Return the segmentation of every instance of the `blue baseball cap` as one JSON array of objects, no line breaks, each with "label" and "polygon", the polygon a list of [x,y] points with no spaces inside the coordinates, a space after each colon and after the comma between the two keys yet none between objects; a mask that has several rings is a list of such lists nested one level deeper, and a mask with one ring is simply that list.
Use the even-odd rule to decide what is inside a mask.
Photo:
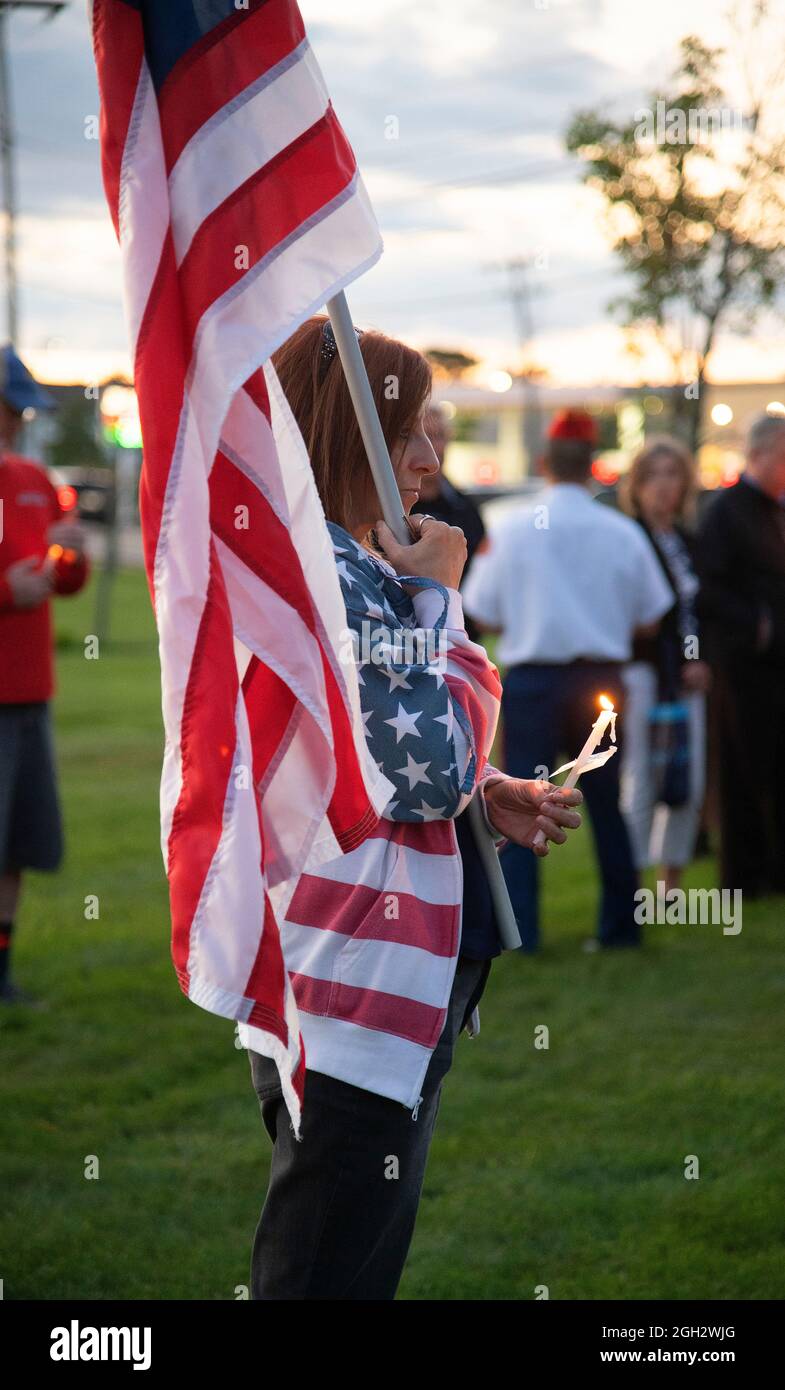
[{"label": "blue baseball cap", "polygon": [[10,409],[19,414],[30,408],[37,410],[50,410],[55,408],[55,400],[37,382],[14,351],[9,343],[0,349],[0,397]]}]

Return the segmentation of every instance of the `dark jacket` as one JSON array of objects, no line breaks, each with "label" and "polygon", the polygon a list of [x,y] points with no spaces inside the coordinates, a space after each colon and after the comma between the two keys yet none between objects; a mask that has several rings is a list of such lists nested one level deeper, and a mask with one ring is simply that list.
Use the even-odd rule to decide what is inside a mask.
[{"label": "dark jacket", "polygon": [[[473,557],[487,534],[478,508],[472,499],[453,485],[442,474],[440,478],[440,493],[436,499],[415,503],[412,512],[429,515],[452,526],[456,526],[463,530],[467,541],[468,558],[462,577],[464,581],[470,568]],[[467,634],[474,641],[480,641],[480,630],[468,616],[464,615]]]},{"label": "dark jacket", "polygon": [[[703,621],[708,657],[716,664],[747,668],[752,661],[761,669],[781,671],[785,668],[785,508],[742,477],[736,485],[719,493],[706,510],[698,534],[698,561],[701,584],[698,612]],[[771,636],[764,650],[758,648],[760,621],[765,612],[771,618]]]},{"label": "dark jacket", "polygon": [[[657,632],[651,637],[634,637],[632,660],[647,663],[655,667],[658,677],[658,697],[662,700],[674,701],[680,695],[680,675],[685,659],[679,613],[678,592],[674,578],[667,560],[648,525],[639,517],[635,517],[650,543],[674,596],[673,606],[663,615]],[[680,526],[674,526],[675,530],[684,544],[696,569],[696,545],[693,537]]]}]

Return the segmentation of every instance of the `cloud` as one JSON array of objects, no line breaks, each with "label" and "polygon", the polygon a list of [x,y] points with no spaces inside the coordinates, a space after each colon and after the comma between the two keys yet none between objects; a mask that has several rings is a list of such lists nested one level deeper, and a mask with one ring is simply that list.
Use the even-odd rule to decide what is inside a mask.
[{"label": "cloud", "polygon": [[[516,153],[520,142],[542,134],[560,138],[572,108],[601,99],[618,76],[605,60],[572,47],[558,6],[544,10],[492,0],[481,6],[432,0],[431,5],[405,4],[384,10],[373,29],[360,26],[353,30],[317,22],[311,26],[311,38],[339,114],[366,169],[396,161],[423,178],[463,176],[470,160],[491,155],[498,161]],[[399,120],[400,136],[390,142],[385,123],[391,114]],[[571,5],[571,12],[589,12],[593,5]]]},{"label": "cloud", "polygon": [[[691,0],[688,16],[680,0],[663,0],[647,15],[625,0],[398,0],[299,0],[305,21],[339,116],[355,148],[387,245],[382,262],[351,291],[352,305],[380,325],[416,341],[440,339],[510,359],[517,350],[516,329],[499,264],[518,255],[546,256],[549,268],[533,300],[535,326],[553,346],[559,336],[607,323],[605,303],[617,285],[594,201],[580,183],[578,166],[564,154],[563,131],[576,108],[600,105],[632,110],[644,92],[672,66],[676,43],[687,27],[718,40],[717,0]],[[9,23],[18,148],[23,330],[22,341],[37,349],[54,336],[81,352],[125,351],[118,256],[102,190],[97,141],[85,139],[85,121],[98,113],[97,88],[84,4],[79,0],[50,23],[12,10]]]},{"label": "cloud", "polygon": [[20,206],[23,212],[40,212],[55,217],[60,208],[77,197],[82,204],[99,207],[103,201],[98,141],[85,138],[86,120],[98,113],[98,93],[85,9],[78,3],[48,22],[12,10],[8,19],[11,56],[11,75],[17,143],[17,165]]}]

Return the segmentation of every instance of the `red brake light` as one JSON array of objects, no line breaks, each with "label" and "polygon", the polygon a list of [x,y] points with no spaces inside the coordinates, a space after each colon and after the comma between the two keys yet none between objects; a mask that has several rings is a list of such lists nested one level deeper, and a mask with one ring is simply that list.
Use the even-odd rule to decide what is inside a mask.
[{"label": "red brake light", "polygon": [[78,499],[78,495],[75,489],[69,485],[63,485],[58,489],[57,494],[59,503],[63,511],[70,511],[76,506]]}]

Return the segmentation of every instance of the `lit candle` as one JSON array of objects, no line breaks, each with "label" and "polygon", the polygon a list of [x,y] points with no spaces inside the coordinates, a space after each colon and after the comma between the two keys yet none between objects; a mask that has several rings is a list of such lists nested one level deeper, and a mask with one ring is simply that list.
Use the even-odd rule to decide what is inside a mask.
[{"label": "lit candle", "polygon": [[[569,774],[562,785],[566,788],[573,789],[582,773],[593,770],[603,765],[617,751],[615,746],[598,753],[594,752],[603,739],[606,729],[610,729],[611,744],[616,744],[616,734],[615,730],[617,714],[611,701],[604,694],[599,696],[600,713],[591,728],[589,736],[576,759],[557,769],[549,780],[563,772],[569,770]],[[544,832],[539,830],[533,844],[537,846],[545,843],[546,837]]]},{"label": "lit candle", "polygon": [[[592,726],[589,736],[578,757],[571,766],[571,771],[562,786],[569,788],[574,788],[582,772],[588,770],[587,765],[590,761],[595,749],[602,740],[606,729],[610,727],[610,735],[612,743],[616,742],[615,726],[617,714],[612,703],[606,695],[600,695],[599,702],[601,708],[599,716]],[[568,765],[564,765],[554,775],[564,770]],[[601,765],[595,762],[593,766]]]},{"label": "lit candle", "polygon": [[54,543],[48,547],[47,556],[46,558],[50,569],[55,567],[58,561],[62,561],[67,565],[72,564],[77,560],[78,556],[77,552],[70,548],[63,548],[60,544]]}]

